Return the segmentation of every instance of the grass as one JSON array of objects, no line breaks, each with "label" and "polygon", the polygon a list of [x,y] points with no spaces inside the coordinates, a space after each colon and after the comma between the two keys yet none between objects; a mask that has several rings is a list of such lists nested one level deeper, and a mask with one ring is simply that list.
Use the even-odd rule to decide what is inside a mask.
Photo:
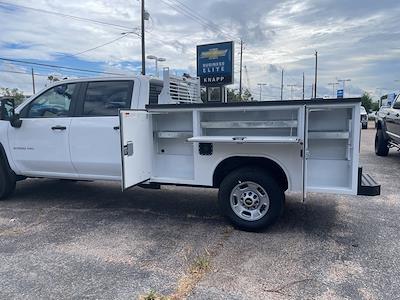
[{"label": "grass", "polygon": [[192,273],[200,273],[205,272],[209,270],[211,265],[209,255],[205,255],[207,256],[200,256],[196,258],[195,259],[190,269]]},{"label": "grass", "polygon": [[167,298],[158,294],[156,291],[152,290],[151,290],[146,294],[144,295],[139,298],[141,300],[166,300]]}]

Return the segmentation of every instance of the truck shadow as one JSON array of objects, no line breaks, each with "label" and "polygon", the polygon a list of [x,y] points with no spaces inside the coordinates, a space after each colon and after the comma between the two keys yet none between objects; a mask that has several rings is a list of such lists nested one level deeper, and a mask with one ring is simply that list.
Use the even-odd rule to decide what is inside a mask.
[{"label": "truck shadow", "polygon": [[[153,190],[136,187],[122,193],[118,183],[100,182],[73,182],[45,179],[29,179],[18,183],[14,196],[0,203],[0,208],[6,206],[11,209],[47,209],[72,210],[121,211],[145,213],[173,218],[189,218],[202,222],[215,222],[224,226],[228,223],[219,212],[217,201],[217,190],[201,188],[186,188],[171,186],[164,187],[160,190]],[[313,195],[306,203],[302,203],[299,195],[289,193],[286,197],[286,207],[283,216],[276,224],[264,232],[272,232],[299,231],[320,235],[329,230],[337,221],[337,196]]]}]

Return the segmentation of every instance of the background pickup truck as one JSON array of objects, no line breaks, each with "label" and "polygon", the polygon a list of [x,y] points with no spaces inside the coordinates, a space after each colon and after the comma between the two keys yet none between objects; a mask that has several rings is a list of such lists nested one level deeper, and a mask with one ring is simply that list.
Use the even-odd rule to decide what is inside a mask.
[{"label": "background pickup truck", "polygon": [[395,148],[400,149],[400,95],[398,95],[393,103],[389,106],[382,106],[377,115],[377,123],[376,125],[377,129],[375,141],[375,151],[378,156],[387,156],[390,148]]}]

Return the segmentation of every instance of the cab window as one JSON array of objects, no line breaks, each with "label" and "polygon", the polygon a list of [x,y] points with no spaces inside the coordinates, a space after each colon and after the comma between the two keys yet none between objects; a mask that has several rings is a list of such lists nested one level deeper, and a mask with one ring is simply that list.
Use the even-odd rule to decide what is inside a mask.
[{"label": "cab window", "polygon": [[85,116],[118,116],[118,109],[129,109],[131,105],[132,92],[133,88],[133,81],[103,81],[99,82],[95,81],[96,82],[88,82],[84,99],[82,114]]},{"label": "cab window", "polygon": [[399,94],[396,98],[394,103],[393,106],[394,109],[400,109],[400,96]]},{"label": "cab window", "polygon": [[30,103],[22,112],[22,116],[28,118],[48,118],[67,117],[69,114],[71,103],[72,97],[74,92],[77,88],[77,83],[71,84],[64,84],[56,86],[48,90],[39,96]]}]

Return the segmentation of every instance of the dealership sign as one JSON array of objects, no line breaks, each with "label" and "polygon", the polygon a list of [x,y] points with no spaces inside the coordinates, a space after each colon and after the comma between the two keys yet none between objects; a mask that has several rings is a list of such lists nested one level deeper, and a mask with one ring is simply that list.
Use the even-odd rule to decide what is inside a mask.
[{"label": "dealership sign", "polygon": [[222,43],[202,45],[197,46],[197,76],[200,77],[201,85],[210,87],[227,85],[233,83],[234,65],[234,48],[233,42],[226,42]]}]

